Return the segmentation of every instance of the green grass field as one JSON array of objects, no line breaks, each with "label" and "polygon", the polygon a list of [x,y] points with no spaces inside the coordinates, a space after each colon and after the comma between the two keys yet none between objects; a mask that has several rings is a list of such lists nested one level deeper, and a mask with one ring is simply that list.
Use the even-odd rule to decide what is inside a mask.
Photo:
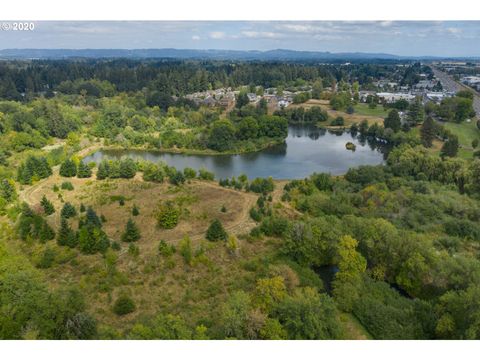
[{"label": "green grass field", "polygon": [[366,104],[362,103],[358,103],[360,104],[354,105],[355,114],[359,115],[370,116],[386,117],[388,113],[383,107],[384,106],[377,106],[376,108],[372,109]]},{"label": "green grass field", "polygon": [[474,121],[469,123],[465,122],[461,123],[445,123],[444,126],[454,134],[458,136],[460,145],[467,149],[472,149],[472,142],[475,138],[480,140],[480,131],[477,127]]}]

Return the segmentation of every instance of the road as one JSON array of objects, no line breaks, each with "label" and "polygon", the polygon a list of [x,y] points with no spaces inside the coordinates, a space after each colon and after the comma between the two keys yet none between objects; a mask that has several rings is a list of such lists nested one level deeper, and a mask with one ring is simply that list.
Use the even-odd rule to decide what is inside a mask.
[{"label": "road", "polygon": [[434,74],[441,82],[443,87],[446,91],[457,92],[461,90],[469,90],[474,92],[474,97],[473,106],[475,111],[477,115],[476,114],[477,119],[480,119],[480,97],[477,92],[474,91],[470,88],[456,81],[450,76],[446,73],[434,67],[432,67]]}]

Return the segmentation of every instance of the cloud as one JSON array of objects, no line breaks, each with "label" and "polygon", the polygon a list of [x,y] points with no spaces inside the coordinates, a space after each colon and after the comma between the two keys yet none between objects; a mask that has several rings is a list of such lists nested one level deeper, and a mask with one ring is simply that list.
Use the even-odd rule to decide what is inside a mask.
[{"label": "cloud", "polygon": [[225,32],[219,31],[214,31],[209,33],[210,37],[210,38],[215,39],[224,39],[226,36]]},{"label": "cloud", "polygon": [[450,27],[446,29],[449,33],[457,35],[458,34],[462,33],[462,30],[458,28],[454,28]]},{"label": "cloud", "polygon": [[193,40],[197,41],[201,39],[200,36],[196,35],[193,35],[192,37],[192,41]]},{"label": "cloud", "polygon": [[275,38],[280,37],[280,34],[275,33],[275,32],[255,31],[242,31],[241,34],[246,37],[249,38]]}]

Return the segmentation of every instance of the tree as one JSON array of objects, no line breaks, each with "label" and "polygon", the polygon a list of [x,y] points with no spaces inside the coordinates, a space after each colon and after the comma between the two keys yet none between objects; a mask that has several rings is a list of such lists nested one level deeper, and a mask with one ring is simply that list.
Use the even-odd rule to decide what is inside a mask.
[{"label": "tree", "polygon": [[62,218],[61,221],[61,225],[57,235],[57,241],[58,245],[63,246],[67,246],[72,248],[76,247],[78,243],[77,238],[75,232],[71,229],[66,218]]},{"label": "tree", "polygon": [[45,221],[44,220],[39,234],[39,238],[40,242],[44,243],[55,238],[55,232],[51,226]]},{"label": "tree", "polygon": [[395,133],[399,131],[401,127],[401,123],[399,114],[397,110],[395,109],[394,109],[389,112],[388,116],[384,119],[384,127],[392,129]]},{"label": "tree", "polygon": [[339,257],[338,266],[339,271],[335,274],[335,278],[333,284],[333,293],[337,301],[343,310],[347,311],[351,311],[355,301],[361,288],[362,280],[362,274],[365,272],[367,263],[364,257],[358,252],[356,250],[358,243],[355,239],[348,235],[347,235],[340,238],[339,244],[338,257]]},{"label": "tree", "polygon": [[218,120],[212,124],[208,141],[208,147],[214,150],[219,151],[225,151],[231,148],[232,144],[235,139],[235,128],[229,120]]},{"label": "tree", "polygon": [[420,130],[422,142],[425,147],[431,147],[434,139],[436,135],[436,127],[433,118],[430,116],[428,116],[425,121],[424,121]]},{"label": "tree", "polygon": [[75,163],[72,159],[67,159],[61,164],[59,172],[61,176],[68,177],[72,177],[76,176],[77,172],[77,167]]},{"label": "tree", "polygon": [[253,298],[253,304],[257,306],[261,311],[268,314],[273,308],[277,304],[283,300],[287,295],[284,279],[280,276],[276,276],[271,278],[265,278],[257,280],[257,281]]},{"label": "tree", "polygon": [[236,107],[239,109],[243,107],[244,106],[249,104],[249,99],[247,93],[243,91],[242,91],[237,95],[236,102]]},{"label": "tree", "polygon": [[63,207],[61,211],[61,217],[67,219],[76,216],[77,214],[75,207],[70,203],[68,202],[66,202]]},{"label": "tree", "polygon": [[255,118],[251,116],[250,116],[243,118],[240,122],[238,126],[237,135],[238,138],[242,140],[254,139],[257,138],[258,132],[258,124]]},{"label": "tree", "polygon": [[55,209],[52,203],[47,199],[45,195],[43,195],[43,196],[40,203],[46,215],[50,215],[54,213],[55,211]]},{"label": "tree", "polygon": [[211,223],[206,233],[206,239],[210,241],[219,241],[221,240],[226,241],[228,237],[228,235],[225,230],[221,222],[217,219],[216,219],[211,222]]},{"label": "tree", "polygon": [[416,124],[418,124],[424,121],[425,111],[424,112],[424,107],[420,99],[416,98],[415,100],[410,106],[408,114],[408,118],[409,122]]},{"label": "tree", "polygon": [[99,164],[96,176],[98,180],[102,180],[108,178],[110,174],[108,161],[104,160]]},{"label": "tree", "polygon": [[121,160],[120,163],[120,177],[123,178],[129,179],[134,177],[136,173],[137,169],[137,166],[135,162],[130,158],[126,158],[128,159]]},{"label": "tree", "polygon": [[126,295],[122,295],[117,298],[117,299],[114,304],[113,310],[116,315],[122,316],[130,313],[135,311],[136,307],[134,302],[131,298]]},{"label": "tree", "polygon": [[91,177],[92,173],[91,169],[87,164],[82,161],[80,161],[78,166],[77,177],[80,178],[87,178]]},{"label": "tree", "polygon": [[441,149],[441,156],[444,157],[454,157],[458,154],[459,144],[458,137],[454,135],[450,135],[449,137],[444,143]]},{"label": "tree", "polygon": [[274,315],[280,322],[283,327],[288,333],[288,338],[298,340],[302,339],[307,340],[336,339],[340,339],[342,334],[340,326],[336,316],[337,312],[333,300],[328,296],[324,294],[320,295],[316,289],[307,287],[299,290],[292,296],[288,296],[282,301],[276,305],[273,311]]},{"label": "tree", "polygon": [[133,220],[129,219],[126,225],[125,230],[125,231],[122,236],[122,241],[127,242],[134,242],[140,239],[141,237],[140,232],[137,226]]}]

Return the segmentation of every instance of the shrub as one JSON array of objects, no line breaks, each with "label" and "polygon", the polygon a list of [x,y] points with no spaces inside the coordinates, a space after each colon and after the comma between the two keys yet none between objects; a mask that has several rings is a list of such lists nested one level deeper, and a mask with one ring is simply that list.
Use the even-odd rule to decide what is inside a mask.
[{"label": "shrub", "polygon": [[126,295],[121,295],[115,302],[113,309],[114,313],[120,316],[128,314],[134,312],[136,308],[134,301],[129,297]]},{"label": "shrub", "polygon": [[133,216],[137,216],[139,215],[139,211],[138,207],[134,204],[133,208],[132,209],[132,214]]},{"label": "shrub", "polygon": [[186,235],[181,241],[179,245],[179,249],[180,253],[184,259],[186,264],[191,265],[191,264],[193,257],[193,252],[190,238]]},{"label": "shrub", "polygon": [[166,203],[160,205],[156,216],[159,227],[166,229],[171,229],[177,226],[179,220],[180,214],[180,209],[171,202],[167,201]]},{"label": "shrub", "polygon": [[70,181],[66,181],[61,184],[61,189],[70,191],[74,190],[74,186],[73,185]]},{"label": "shrub", "polygon": [[204,169],[200,169],[199,172],[199,179],[204,180],[213,181],[215,177],[213,173],[208,171]]},{"label": "shrub", "polygon": [[195,169],[193,169],[188,167],[184,169],[183,173],[186,179],[192,179],[196,178],[196,173]]},{"label": "shrub", "polygon": [[172,255],[176,252],[175,246],[173,245],[169,245],[162,239],[159,244],[158,250],[161,255],[168,257]]}]

